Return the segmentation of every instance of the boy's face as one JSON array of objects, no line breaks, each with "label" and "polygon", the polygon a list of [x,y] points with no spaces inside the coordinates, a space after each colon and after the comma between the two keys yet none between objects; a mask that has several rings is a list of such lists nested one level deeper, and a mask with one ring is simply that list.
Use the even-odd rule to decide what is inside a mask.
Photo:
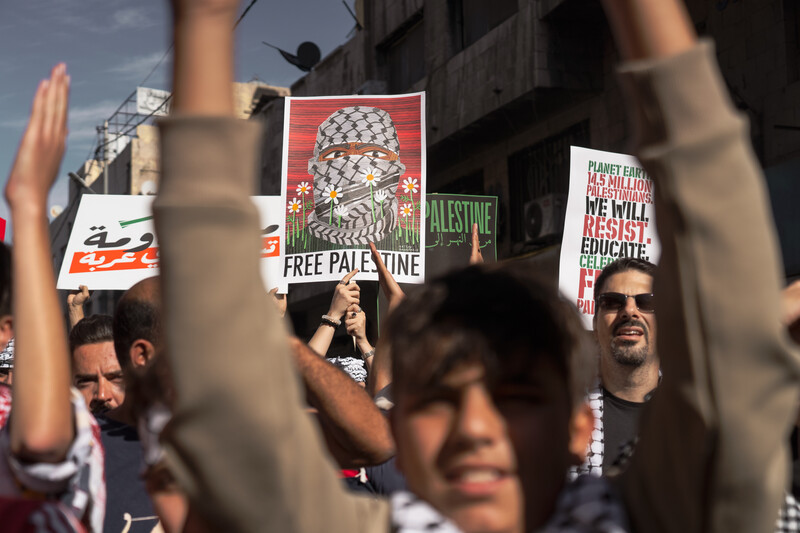
[{"label": "boy's face", "polygon": [[396,391],[397,404],[392,412],[392,423],[397,445],[398,464],[405,475],[411,490],[432,505],[466,532],[517,532],[534,529],[544,524],[553,512],[556,499],[564,484],[568,466],[574,462],[570,449],[585,450],[586,442],[570,445],[570,422],[569,397],[565,380],[548,360],[540,359],[528,376],[515,376],[490,387],[484,379],[485,372],[481,363],[465,363],[456,367],[437,383],[420,392]]}]

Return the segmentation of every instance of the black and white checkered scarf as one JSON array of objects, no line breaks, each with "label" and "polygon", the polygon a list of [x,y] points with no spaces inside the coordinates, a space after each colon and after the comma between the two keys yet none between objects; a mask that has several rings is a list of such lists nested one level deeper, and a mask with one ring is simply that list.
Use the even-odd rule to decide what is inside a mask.
[{"label": "black and white checkered scarf", "polygon": [[[406,166],[398,160],[388,160],[362,155],[348,155],[334,159],[320,160],[320,156],[327,147],[351,143],[369,144],[385,148],[399,155],[400,146],[394,124],[388,112],[378,108],[362,106],[355,106],[336,110],[319,127],[314,152],[308,163],[308,173],[314,177],[314,198],[315,208],[308,218],[308,227],[312,234],[318,238],[340,245],[361,245],[382,240],[398,225],[398,201],[396,194],[400,178],[404,174]],[[331,206],[327,191],[332,188],[337,190],[336,202],[343,210],[341,216],[331,217]],[[374,195],[379,190],[384,196],[384,200],[376,205]],[[363,181],[366,174],[372,174],[375,178],[371,185]]]},{"label": "black and white checkered scarf", "polygon": [[[548,523],[538,532],[543,533],[624,533],[630,531],[624,507],[606,478],[584,475],[567,484],[559,497],[554,514]],[[399,533],[458,533],[459,529],[432,507],[409,492],[399,492],[392,496],[392,531]]]},{"label": "black and white checkered scarf", "polygon": [[582,465],[570,468],[570,479],[574,479],[583,474],[588,474],[601,477],[605,452],[604,447],[603,416],[603,390],[598,380],[587,396],[587,401],[592,411],[594,418],[594,425],[589,446],[587,450],[586,459]]},{"label": "black and white checkered scarf", "polygon": [[800,504],[791,493],[787,493],[776,523],[776,533],[796,533],[800,532]]}]

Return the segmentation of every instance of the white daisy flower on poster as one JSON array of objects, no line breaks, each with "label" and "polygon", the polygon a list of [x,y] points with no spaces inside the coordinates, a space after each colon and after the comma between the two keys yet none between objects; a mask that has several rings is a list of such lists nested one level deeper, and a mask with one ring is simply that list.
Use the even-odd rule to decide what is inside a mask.
[{"label": "white daisy flower on poster", "polygon": [[340,189],[334,186],[326,186],[324,194],[325,198],[325,203],[329,203],[333,202],[333,204],[338,205],[341,197],[341,193]]},{"label": "white daisy flower on poster", "polygon": [[406,193],[412,194],[418,192],[418,184],[417,186],[418,180],[415,178],[406,178],[401,185],[403,189]]}]

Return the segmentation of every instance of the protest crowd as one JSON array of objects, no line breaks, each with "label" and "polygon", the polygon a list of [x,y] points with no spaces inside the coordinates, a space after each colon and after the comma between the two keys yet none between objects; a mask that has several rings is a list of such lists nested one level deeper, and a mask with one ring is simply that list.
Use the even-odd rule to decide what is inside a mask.
[{"label": "protest crowd", "polygon": [[[800,508],[792,491],[800,369],[800,285],[785,286],[761,172],[750,147],[747,120],[734,108],[715,63],[712,43],[696,37],[681,0],[602,0],[622,61],[618,71],[635,132],[635,154],[658,187],[655,201],[662,252],[658,267],[644,259],[624,258],[608,263],[594,281],[593,331],[586,332],[574,305],[519,264],[484,264],[474,224],[471,255],[457,268],[405,294],[372,242],[368,246],[388,306],[378,338],[369,338],[356,267],[337,282],[328,308],[310,339],[298,339],[286,312],[292,297],[265,290],[259,269],[262,231],[250,196],[255,190],[259,124],[233,118],[233,28],[239,0],[171,0],[174,38],[173,103],[170,116],[160,121],[162,176],[153,211],[160,250],[160,273],[128,287],[112,315],[83,315],[91,287],[81,287],[67,298],[68,325],[55,286],[45,214],[47,195],[56,178],[65,148],[70,78],[62,63],[36,88],[29,120],[4,192],[13,218],[13,248],[3,245],[0,272],[0,531],[45,531],[496,532],[733,532],[800,531]],[[352,339],[354,356],[343,357],[330,347],[338,329]],[[332,222],[334,205],[313,215]]]}]

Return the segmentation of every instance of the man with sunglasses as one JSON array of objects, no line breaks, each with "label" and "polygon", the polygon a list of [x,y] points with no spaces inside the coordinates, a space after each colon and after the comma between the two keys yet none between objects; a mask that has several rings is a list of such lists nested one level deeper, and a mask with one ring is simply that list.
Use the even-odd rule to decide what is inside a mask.
[{"label": "man with sunglasses", "polygon": [[588,401],[595,415],[595,429],[584,464],[575,472],[600,474],[608,471],[625,453],[626,447],[637,437],[639,416],[646,400],[658,385],[660,364],[656,349],[656,317],[654,312],[652,289],[655,264],[637,258],[622,258],[606,266],[597,278],[595,285],[595,314],[593,320],[594,334],[600,354],[598,383],[589,393]]}]

